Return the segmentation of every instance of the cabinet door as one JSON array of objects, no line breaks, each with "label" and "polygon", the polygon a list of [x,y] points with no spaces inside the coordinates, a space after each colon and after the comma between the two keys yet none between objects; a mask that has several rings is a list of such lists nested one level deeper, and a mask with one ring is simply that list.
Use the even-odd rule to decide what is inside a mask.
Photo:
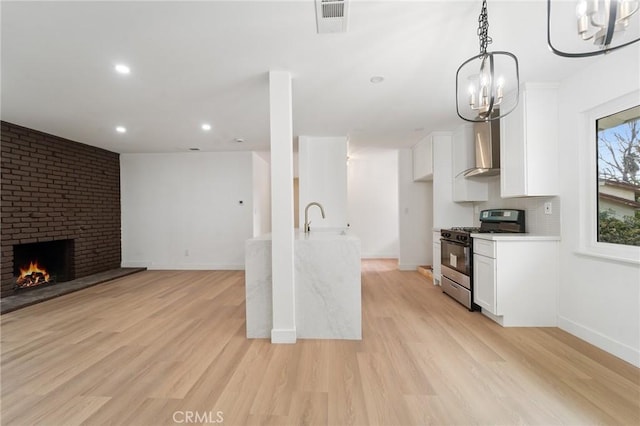
[{"label": "cabinet door", "polygon": [[414,181],[428,181],[433,179],[433,154],[432,141],[431,137],[428,137],[423,139],[414,146],[412,150],[413,158],[413,173]]},{"label": "cabinet door", "polygon": [[452,135],[452,174],[454,179],[459,176],[466,170],[470,169],[475,163],[473,124],[466,124],[457,128]]},{"label": "cabinet door", "polygon": [[501,197],[506,197],[525,196],[527,193],[527,164],[525,150],[526,143],[525,130],[526,102],[526,93],[521,93],[519,104],[512,113],[501,119],[500,151],[501,159]]},{"label": "cabinet door", "polygon": [[526,193],[530,196],[550,196],[558,194],[558,111],[557,88],[544,86],[531,88],[527,85],[526,104],[526,120],[525,124],[526,140],[525,146],[527,167],[526,186]]},{"label": "cabinet door", "polygon": [[474,302],[491,313],[499,315],[497,307],[496,264],[496,260],[480,255],[474,254]]},{"label": "cabinet door", "polygon": [[452,200],[452,137],[450,132],[435,132],[431,134],[433,150],[433,226],[436,228],[447,228],[455,226],[471,226],[474,217],[473,206],[469,203],[457,203]]},{"label": "cabinet door", "polygon": [[557,126],[558,118],[557,85],[526,83],[521,91],[519,104],[515,110],[501,120],[501,194],[502,198],[529,196],[552,196],[558,194],[558,159]]}]

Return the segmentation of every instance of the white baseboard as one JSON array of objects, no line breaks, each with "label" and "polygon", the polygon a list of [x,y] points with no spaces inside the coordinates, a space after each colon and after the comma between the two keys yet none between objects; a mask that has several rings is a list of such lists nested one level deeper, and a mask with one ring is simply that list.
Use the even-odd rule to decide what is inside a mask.
[{"label": "white baseboard", "polygon": [[147,262],[127,261],[123,261],[120,266],[124,268],[131,267],[145,267],[150,270],[245,270],[245,264],[184,264],[162,263]]},{"label": "white baseboard", "polygon": [[581,339],[586,341],[603,350],[630,363],[636,367],[640,367],[640,350],[629,346],[623,343],[614,340],[601,333],[570,320],[562,316],[558,316],[558,327],[563,330]]},{"label": "white baseboard", "polygon": [[271,329],[271,343],[278,344],[291,344],[296,343],[296,329]]},{"label": "white baseboard", "polygon": [[396,259],[399,257],[395,254],[374,253],[361,253],[361,258],[364,259]]},{"label": "white baseboard", "polygon": [[416,271],[419,265],[415,264],[398,264],[398,269],[402,271]]}]

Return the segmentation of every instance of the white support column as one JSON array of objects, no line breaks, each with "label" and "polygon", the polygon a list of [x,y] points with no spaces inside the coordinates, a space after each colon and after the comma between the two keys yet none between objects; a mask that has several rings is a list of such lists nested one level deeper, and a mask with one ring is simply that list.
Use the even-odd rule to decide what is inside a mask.
[{"label": "white support column", "polygon": [[269,71],[270,95],[271,174],[272,220],[272,289],[273,327],[271,333],[271,343],[296,343],[294,268],[294,229],[293,206],[293,149],[291,76],[289,72],[279,71]]}]

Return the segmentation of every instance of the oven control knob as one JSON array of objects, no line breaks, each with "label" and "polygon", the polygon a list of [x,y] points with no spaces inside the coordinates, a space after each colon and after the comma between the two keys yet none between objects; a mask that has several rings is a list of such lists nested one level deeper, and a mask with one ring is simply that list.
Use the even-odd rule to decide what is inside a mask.
[{"label": "oven control knob", "polygon": [[456,238],[457,240],[462,242],[466,242],[467,238],[466,236],[462,235],[458,235]]}]

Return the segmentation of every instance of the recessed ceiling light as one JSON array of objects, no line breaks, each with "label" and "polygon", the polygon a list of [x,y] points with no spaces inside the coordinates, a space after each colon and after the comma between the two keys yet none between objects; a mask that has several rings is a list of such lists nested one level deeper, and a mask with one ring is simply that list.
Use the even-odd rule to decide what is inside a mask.
[{"label": "recessed ceiling light", "polygon": [[207,131],[211,130],[211,125],[207,123],[205,123],[201,125],[202,130]]},{"label": "recessed ceiling light", "polygon": [[240,138],[236,138],[235,137],[234,142],[239,143],[243,143],[244,141],[244,139]]},{"label": "recessed ceiling light", "polygon": [[124,64],[116,64],[115,67],[116,72],[126,75],[131,73],[130,67]]},{"label": "recessed ceiling light", "polygon": [[200,151],[200,148],[194,147],[188,149],[191,151]]},{"label": "recessed ceiling light", "polygon": [[373,76],[370,78],[370,82],[375,84],[380,83],[384,81],[384,77],[382,76]]},{"label": "recessed ceiling light", "polygon": [[127,129],[123,126],[118,126],[114,129],[119,133],[126,133]]}]

